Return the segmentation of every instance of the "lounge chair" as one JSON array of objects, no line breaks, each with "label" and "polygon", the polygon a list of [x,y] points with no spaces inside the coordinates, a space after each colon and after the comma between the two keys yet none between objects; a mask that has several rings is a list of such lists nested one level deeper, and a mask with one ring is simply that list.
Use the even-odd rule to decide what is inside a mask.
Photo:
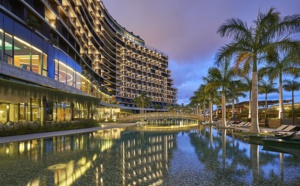
[{"label": "lounge chair", "polygon": [[251,122],[247,122],[242,126],[245,127],[250,127],[251,126]]},{"label": "lounge chair", "polygon": [[290,138],[295,139],[300,139],[300,131],[295,131],[297,132],[292,132],[278,133],[275,134],[275,137],[281,139],[292,139]]},{"label": "lounge chair", "polygon": [[243,127],[244,125],[245,123],[246,125],[246,122],[242,122],[237,125],[235,126],[239,127]]},{"label": "lounge chair", "polygon": [[280,131],[275,131],[277,132],[272,131],[276,134],[281,134],[279,135],[287,134],[287,132],[293,132],[291,131],[297,127],[294,125],[290,125],[288,126],[282,130]]},{"label": "lounge chair", "polygon": [[229,126],[233,124],[235,122],[233,121],[229,121],[225,124]]},{"label": "lounge chair", "polygon": [[280,131],[281,131],[287,127],[289,126],[287,125],[282,125],[273,131],[271,132],[275,132],[273,133]]}]

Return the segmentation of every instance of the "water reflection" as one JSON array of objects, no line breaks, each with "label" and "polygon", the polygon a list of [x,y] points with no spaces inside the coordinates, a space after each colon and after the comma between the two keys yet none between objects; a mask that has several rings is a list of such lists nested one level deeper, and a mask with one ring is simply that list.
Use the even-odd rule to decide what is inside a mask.
[{"label": "water reflection", "polygon": [[[205,166],[206,170],[214,174],[213,178],[209,183],[209,185],[222,185],[226,184],[243,185],[265,185],[269,184],[274,185],[292,185],[300,181],[300,177],[297,173],[300,169],[299,159],[288,154],[278,153],[275,152],[262,150],[262,147],[258,145],[248,144],[241,140],[237,139],[232,131],[223,129],[224,130],[215,131],[210,127],[206,127],[202,126],[199,133],[190,133],[189,136],[191,140],[191,144],[195,147],[198,158]],[[289,162],[285,164],[284,162]]]},{"label": "water reflection", "polygon": [[149,185],[153,184],[160,185],[163,181],[164,176],[168,173],[169,160],[171,157],[170,152],[175,146],[175,133],[157,133],[130,131],[122,131],[122,129],[112,129],[87,134],[79,135],[56,137],[45,139],[39,139],[30,141],[14,143],[1,144],[0,149],[0,165],[1,185],[94,185]]},{"label": "water reflection", "polygon": [[300,169],[300,163],[297,157],[286,154],[263,150],[260,146],[252,144],[250,145],[236,137],[231,130],[216,130],[211,127],[199,126],[199,128],[188,131],[174,132],[153,132],[118,129],[112,129],[77,135],[64,136],[20,142],[0,144],[0,173],[1,185],[28,185],[32,186],[45,185],[93,185],[97,186],[104,185],[227,185],[295,185],[299,183],[300,179],[299,173]]}]

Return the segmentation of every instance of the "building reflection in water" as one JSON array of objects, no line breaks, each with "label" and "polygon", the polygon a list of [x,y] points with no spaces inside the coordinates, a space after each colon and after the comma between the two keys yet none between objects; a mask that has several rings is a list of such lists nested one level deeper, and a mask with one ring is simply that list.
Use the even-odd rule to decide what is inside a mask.
[{"label": "building reflection in water", "polygon": [[163,178],[168,172],[170,153],[174,147],[176,133],[154,133],[127,131],[123,131],[123,129],[109,129],[86,134],[56,137],[44,139],[40,139],[23,142],[0,144],[0,165],[1,184],[8,185],[26,185],[30,186],[47,185],[72,185],[76,184],[89,185],[161,185],[163,182]]},{"label": "building reflection in water", "polygon": [[[24,185],[33,186],[56,185],[93,185],[98,186],[105,185],[171,185],[186,184],[190,181],[189,185],[198,185],[204,181],[208,185],[252,185],[297,185],[300,180],[300,164],[299,159],[287,154],[264,150],[259,146],[246,143],[229,130],[216,130],[210,127],[201,127],[195,130],[175,132],[160,132],[134,131],[119,129],[104,130],[91,133],[64,136],[13,143],[0,144],[0,185]],[[186,162],[185,158],[190,158]]]}]

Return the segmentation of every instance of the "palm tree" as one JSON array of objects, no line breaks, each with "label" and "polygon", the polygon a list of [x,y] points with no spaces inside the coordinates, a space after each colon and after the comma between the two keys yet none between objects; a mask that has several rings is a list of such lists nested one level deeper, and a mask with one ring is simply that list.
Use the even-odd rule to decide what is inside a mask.
[{"label": "palm tree", "polygon": [[219,27],[218,32],[222,37],[227,36],[232,37],[233,41],[221,48],[217,54],[217,62],[222,63],[226,57],[234,57],[236,68],[242,65],[243,69],[248,70],[252,69],[252,92],[251,115],[252,113],[250,132],[253,133],[259,133],[258,112],[258,63],[267,56],[270,58],[274,53],[274,48],[281,48],[288,51],[294,47],[299,49],[299,43],[290,39],[289,36],[300,31],[300,15],[286,16],[282,18],[279,13],[273,7],[266,13],[259,12],[257,18],[253,23],[255,24],[249,28],[246,23],[239,19],[228,19],[224,24]]},{"label": "palm tree", "polygon": [[176,112],[180,106],[177,104],[167,104],[165,108],[169,111],[167,112]]},{"label": "palm tree", "polygon": [[195,102],[193,103],[199,103],[200,107],[202,106],[203,114],[203,119],[205,122],[205,115],[206,107],[208,99],[206,94],[205,91],[205,86],[207,85],[201,84],[198,89],[194,92],[194,95],[191,100]]},{"label": "palm tree", "polygon": [[210,113],[209,111],[210,115],[209,122],[212,123],[213,121],[213,106],[214,104],[218,104],[221,103],[221,96],[219,95],[217,90],[213,91],[209,91],[205,93],[207,94],[209,101],[209,109]]},{"label": "palm tree", "polygon": [[[213,90],[207,91],[209,89],[205,87],[204,93],[205,93],[209,101],[209,111],[210,115],[209,119],[209,123],[212,123],[213,121],[213,104],[219,103],[219,97],[217,89]],[[211,80],[207,77],[203,77],[203,79],[207,85],[209,83],[213,80]]]},{"label": "palm tree", "polygon": [[151,98],[147,96],[147,92],[141,92],[139,96],[135,98],[134,97],[134,102],[137,106],[141,108],[145,108],[149,106],[150,104]]},{"label": "palm tree", "polygon": [[214,67],[209,68],[208,73],[208,77],[206,78],[210,79],[210,81],[206,86],[206,91],[210,91],[218,89],[221,89],[222,101],[222,127],[226,127],[226,91],[230,84],[235,83],[235,78],[236,74],[235,74],[234,70],[230,65],[229,59],[228,59],[223,63],[219,64],[220,66],[220,68]]},{"label": "palm tree", "polygon": [[198,97],[199,94],[195,93],[197,92],[195,91],[192,93],[194,94],[190,99],[190,103],[188,104],[192,105],[196,105],[197,107],[197,115],[198,113],[198,105],[200,105],[200,99]]},{"label": "palm tree", "polygon": [[238,80],[234,83],[230,84],[227,94],[228,98],[232,101],[232,117],[234,120],[235,116],[235,100],[237,104],[239,101],[239,97],[241,97],[245,98],[247,96],[243,93],[244,89],[243,87],[245,86],[242,82],[241,80]]},{"label": "palm tree", "polygon": [[294,91],[298,91],[300,88],[300,83],[296,81],[295,82],[295,78],[292,80],[284,80],[284,84],[285,83],[283,86],[284,90],[289,91],[293,92],[292,93],[292,125],[296,124],[294,122]]},{"label": "palm tree", "polygon": [[275,58],[271,60],[267,61],[267,65],[260,70],[262,74],[268,75],[271,80],[277,79],[278,77],[279,83],[279,111],[278,118],[284,118],[283,96],[282,77],[283,75],[284,74],[288,75],[289,74],[297,75],[300,71],[299,61],[300,60],[295,57],[296,53],[292,51],[287,53],[283,52],[280,55],[277,53]]},{"label": "palm tree", "polygon": [[277,84],[272,82],[266,82],[266,81],[262,79],[260,80],[259,89],[259,94],[265,94],[265,114],[264,118],[265,122],[265,126],[266,126],[267,120],[267,116],[266,112],[267,112],[268,105],[267,98],[268,100],[267,95],[270,93],[277,92],[277,89],[273,87],[275,86],[273,85]]}]

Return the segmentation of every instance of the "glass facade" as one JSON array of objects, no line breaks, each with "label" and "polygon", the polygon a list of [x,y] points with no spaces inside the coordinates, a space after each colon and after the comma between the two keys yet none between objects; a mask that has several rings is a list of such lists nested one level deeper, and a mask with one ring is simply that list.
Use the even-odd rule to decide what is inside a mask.
[{"label": "glass facade", "polygon": [[[82,67],[60,50],[43,41],[40,41],[44,47],[38,48],[34,46],[17,36],[9,34],[4,30],[0,28],[0,61],[31,72],[54,79],[58,81],[88,93],[91,93],[92,83],[87,78],[82,75]],[[14,100],[4,100],[0,98],[0,121],[1,127],[4,124],[10,124],[5,126],[13,127],[14,123],[18,123],[35,122],[40,123],[44,121],[68,121],[72,120],[72,115],[71,102],[62,102],[38,99],[31,98],[26,102],[14,103]],[[87,112],[86,105],[76,103],[74,107],[74,119],[79,118],[87,118],[90,116]],[[106,97],[106,95],[97,90],[98,94],[94,94],[95,97]],[[36,45],[40,45],[39,42],[35,41]],[[26,38],[22,32],[21,37]],[[43,106],[44,102],[42,101],[46,101],[45,106]],[[17,89],[12,91],[18,91]]]},{"label": "glass facade", "polygon": [[[7,63],[21,68],[41,75],[46,76],[48,75],[47,69],[47,54],[46,54],[40,50],[21,39],[15,36],[9,34],[4,31],[5,30],[0,29],[0,41],[1,45],[0,50],[0,57],[1,61],[3,61]],[[3,56],[2,58],[2,54],[4,54]]]}]

